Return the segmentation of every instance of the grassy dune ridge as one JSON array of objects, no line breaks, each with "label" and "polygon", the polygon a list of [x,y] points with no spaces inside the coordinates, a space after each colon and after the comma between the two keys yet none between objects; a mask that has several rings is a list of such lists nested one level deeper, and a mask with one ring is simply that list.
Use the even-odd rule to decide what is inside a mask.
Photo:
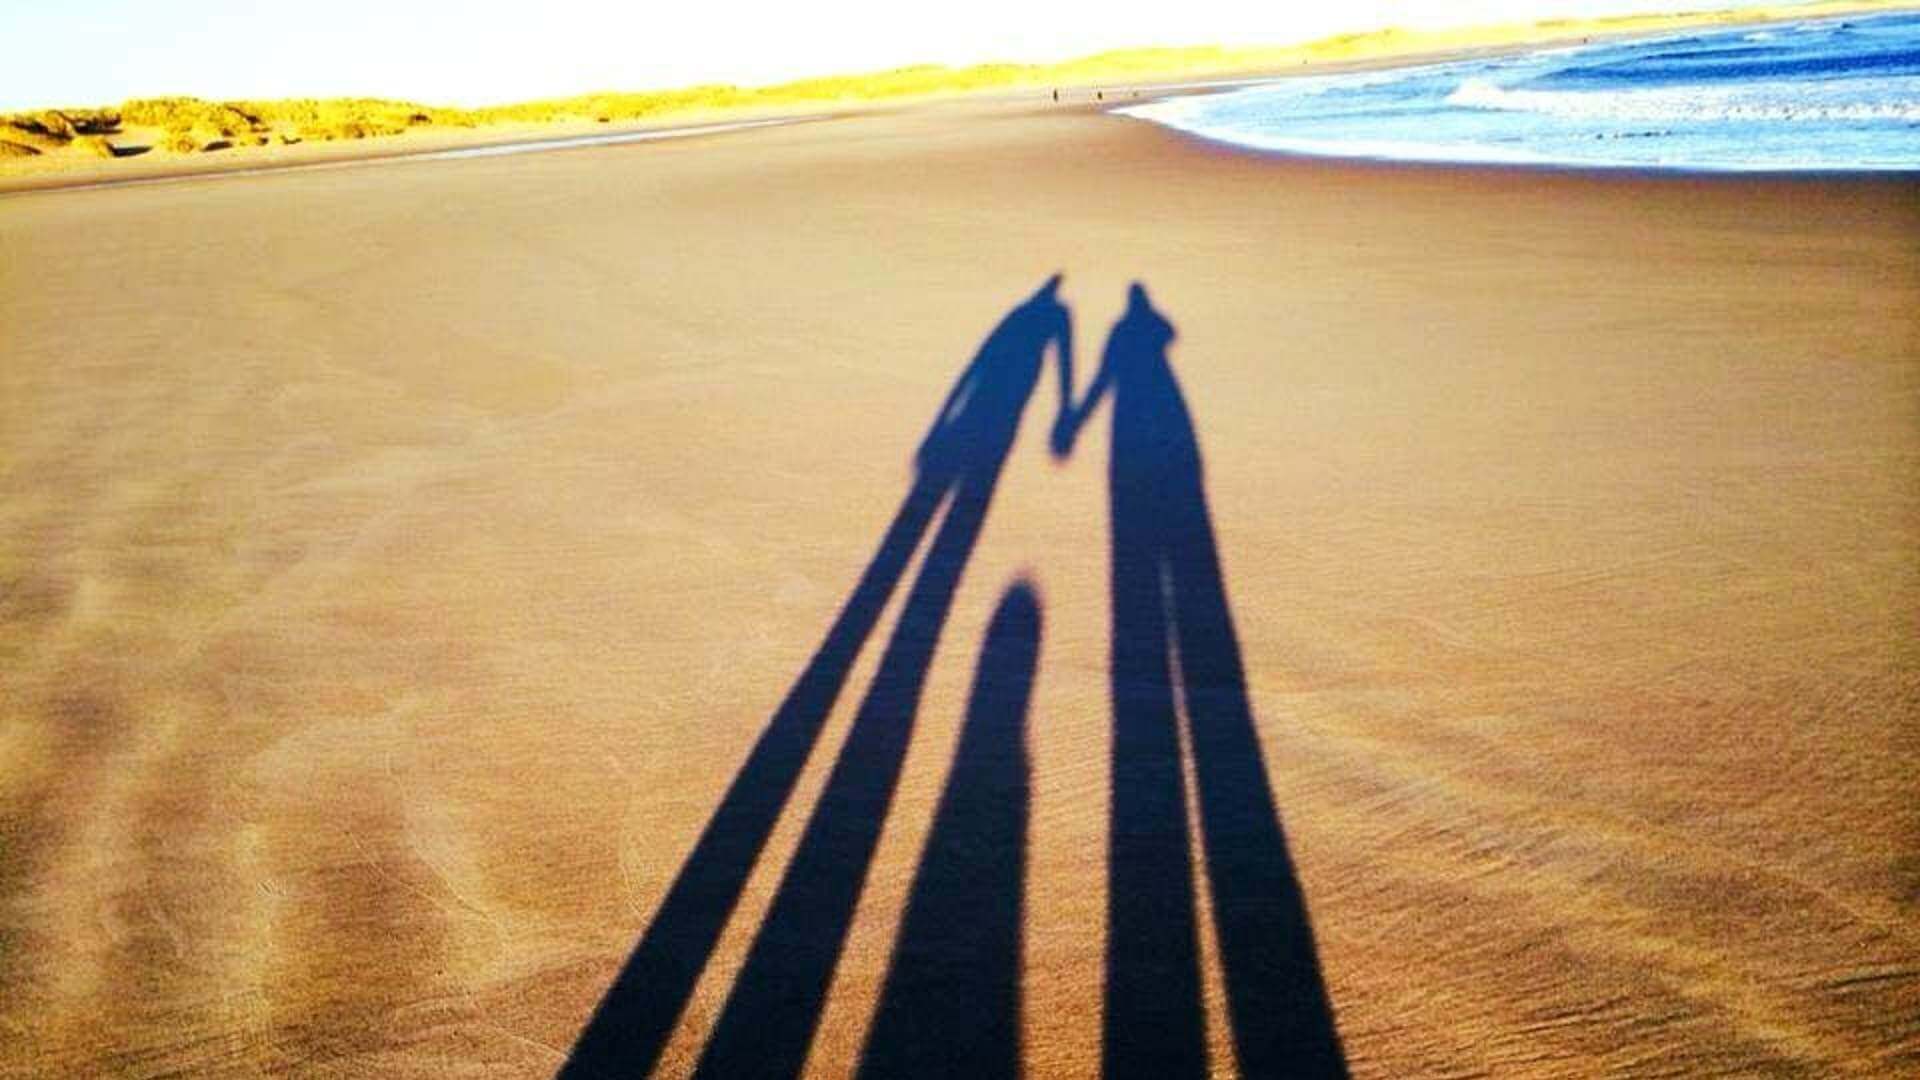
[{"label": "grassy dune ridge", "polygon": [[1913,7],[1912,0],[1824,0],[1812,3],[1743,9],[1515,23],[1447,30],[1386,29],[1347,34],[1298,45],[1246,47],[1215,46],[1129,48],[1046,64],[987,63],[963,67],[918,65],[877,72],[810,78],[763,86],[716,84],[632,92],[600,92],[472,109],[375,98],[352,98],[207,101],[189,96],[132,99],[116,107],[62,108],[0,115],[0,169],[9,161],[40,169],[101,158],[132,157],[155,151],[178,156],[257,146],[397,136],[415,130],[571,123],[636,122],[713,113],[790,109],[1038,87],[1088,88],[1118,83],[1292,68],[1307,64],[1364,60],[1604,35],[1656,32],[1693,26],[1748,23]]}]

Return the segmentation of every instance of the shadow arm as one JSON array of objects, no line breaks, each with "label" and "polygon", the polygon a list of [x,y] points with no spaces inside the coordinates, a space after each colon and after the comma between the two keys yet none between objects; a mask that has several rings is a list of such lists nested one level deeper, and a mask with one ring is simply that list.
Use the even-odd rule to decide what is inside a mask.
[{"label": "shadow arm", "polygon": [[[1055,456],[1063,458],[1069,454],[1080,429],[1105,395],[1111,391],[1114,382],[1112,349],[1108,349],[1102,359],[1101,365],[1084,396],[1076,405],[1070,403],[1070,391],[1063,392],[1062,409],[1053,431],[1052,448]],[[1070,361],[1067,357],[1069,346],[1062,345],[1062,378],[1067,387],[1071,385]]]},{"label": "shadow arm", "polygon": [[1073,345],[1071,320],[1063,318],[1057,335],[1056,354],[1059,384],[1059,406],[1057,414],[1056,428],[1068,424],[1075,409],[1074,400]]},{"label": "shadow arm", "polygon": [[957,380],[937,412],[915,455],[916,464],[924,466],[939,441],[940,436],[970,395],[975,384],[980,363],[980,357],[976,356]]}]

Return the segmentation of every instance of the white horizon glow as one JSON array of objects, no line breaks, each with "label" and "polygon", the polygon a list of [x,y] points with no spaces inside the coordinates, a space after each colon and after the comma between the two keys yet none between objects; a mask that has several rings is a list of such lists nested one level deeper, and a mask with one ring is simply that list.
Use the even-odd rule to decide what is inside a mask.
[{"label": "white horizon glow", "polygon": [[182,94],[208,98],[375,96],[450,105],[477,105],[609,90],[658,89],[707,82],[759,84],[806,76],[876,70],[913,64],[1059,60],[1124,46],[1288,43],[1391,26],[1433,28],[1580,16],[1756,5],[1760,0],[1417,0],[1284,6],[1243,0],[1189,0],[1174,10],[1124,7],[1090,0],[982,0],[939,8],[871,0],[821,0],[811,4],[673,5],[665,12],[601,0],[552,0],[546,3],[432,0],[408,5],[348,0],[317,7],[216,0],[190,0],[162,5],[129,0],[29,0],[30,8],[0,10],[0,37],[14,45],[0,83],[0,110],[115,104],[130,97]]}]

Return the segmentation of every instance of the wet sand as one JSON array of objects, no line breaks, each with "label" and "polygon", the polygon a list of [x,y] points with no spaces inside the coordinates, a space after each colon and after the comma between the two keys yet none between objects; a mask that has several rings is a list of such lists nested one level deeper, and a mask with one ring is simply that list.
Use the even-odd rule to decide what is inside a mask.
[{"label": "wet sand", "polygon": [[[673,938],[691,980],[658,1039],[615,1042],[682,1076],[712,1043],[760,930],[854,897],[843,931],[768,939],[758,971],[831,975],[798,1018],[809,1075],[845,1075],[868,1050],[898,942],[955,922],[954,889],[976,890],[984,938],[955,976],[1014,971],[967,1001],[1013,1020],[968,1049],[1049,1077],[1101,1071],[1103,996],[1136,955],[1105,928],[1139,898],[1109,895],[1109,821],[1140,809],[1114,757],[1110,477],[1126,474],[1105,403],[1062,462],[1049,453],[1055,373],[1044,367],[1001,460],[969,471],[977,535],[930,516],[950,560],[909,558],[882,596],[855,591],[916,484],[915,454],[950,389],[1000,321],[1058,270],[1083,392],[1138,280],[1175,335],[1165,349],[1205,465],[1204,510],[1241,675],[1214,673],[1161,769],[1195,869],[1144,862],[1160,903],[1201,913],[1185,943],[1198,1001],[1167,992],[1154,1037],[1185,1023],[1218,1073],[1248,1055],[1233,927],[1269,909],[1232,902],[1234,853],[1210,829],[1207,710],[1241,697],[1260,768],[1235,782],[1277,806],[1324,997],[1345,1063],[1356,1075],[1668,1073],[1897,1074],[1920,1066],[1920,321],[1920,192],[1914,181],[1610,176],[1289,162],[1234,152],[1082,109],[974,102],[621,146],[4,197],[0,212],[0,1075],[547,1076],[559,1071],[683,872],[716,810],[751,802],[768,823],[706,941]],[[728,788],[822,652],[848,666],[786,796]],[[826,805],[844,833],[879,798],[884,828],[815,845],[808,881],[782,882]],[[872,617],[853,642],[828,637],[850,601]],[[935,824],[991,825],[983,851]]]}]

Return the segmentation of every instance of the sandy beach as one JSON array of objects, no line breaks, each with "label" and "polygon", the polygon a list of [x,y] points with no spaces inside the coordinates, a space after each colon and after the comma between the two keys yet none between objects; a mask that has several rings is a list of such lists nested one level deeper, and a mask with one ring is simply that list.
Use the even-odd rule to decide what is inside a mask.
[{"label": "sandy beach", "polygon": [[[1215,1076],[1255,1071],[1246,1001],[1327,1005],[1333,1058],[1356,1075],[1902,1075],[1920,1058],[1920,182],[1367,166],[1243,154],[1086,108],[1029,100],[937,104],[652,143],[0,196],[0,1076],[509,1076],[721,1070],[747,1047],[796,1046],[809,1077],[845,1076],[918,1020],[922,1045],[965,1027],[1030,1076],[1098,1076],[1119,1014],[1160,1051],[1188,1029]],[[1043,323],[1026,301],[1056,272],[1082,394],[1107,355],[1165,356],[1191,424],[1188,512],[1218,558],[1204,625],[1244,662],[1178,706],[1194,726],[1159,759],[1115,737],[1126,513],[1126,399],[1092,410],[1068,457],[1049,452],[1059,395],[1052,358],[1005,397],[1005,447],[967,444],[952,467],[922,443],[968,364]],[[1107,931],[1115,917],[1171,927],[1197,910],[1167,969],[1193,968],[1191,1001]],[[1287,983],[1251,984],[1235,934],[1265,919],[1304,931]],[[976,983],[960,1005],[907,1009],[943,956]],[[685,988],[658,974],[616,982],[642,944],[677,964]],[[1190,622],[1150,652],[1199,681]],[[1238,715],[1251,741],[1228,754],[1199,718]],[[1299,903],[1235,893],[1283,866]],[[744,774],[772,729],[791,769]],[[1171,792],[1134,847],[1109,833]],[[805,739],[776,725],[799,701],[819,714]],[[1113,892],[1116,851],[1154,895]],[[1237,862],[1236,835],[1270,844],[1260,872]],[[765,826],[702,841],[723,810]],[[598,1009],[628,1029],[583,1040]],[[1166,330],[1128,304],[1137,281]]]}]

